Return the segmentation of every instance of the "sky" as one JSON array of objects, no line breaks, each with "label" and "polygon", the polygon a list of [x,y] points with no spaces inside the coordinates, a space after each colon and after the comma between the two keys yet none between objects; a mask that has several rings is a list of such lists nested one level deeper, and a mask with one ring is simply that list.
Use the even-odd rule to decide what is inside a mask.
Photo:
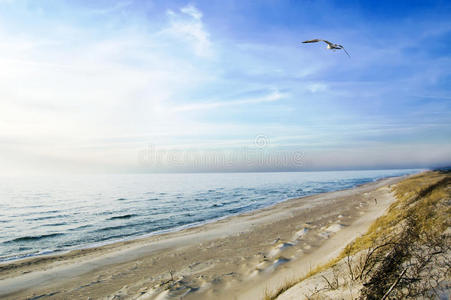
[{"label": "sky", "polygon": [[[234,1],[176,1],[0,0],[0,173],[53,172],[169,172],[289,171],[402,168],[426,168],[451,165],[451,1],[334,1],[290,0]],[[300,42],[315,38],[325,39],[345,46],[351,58],[342,51],[329,51],[324,43],[304,44]]]}]

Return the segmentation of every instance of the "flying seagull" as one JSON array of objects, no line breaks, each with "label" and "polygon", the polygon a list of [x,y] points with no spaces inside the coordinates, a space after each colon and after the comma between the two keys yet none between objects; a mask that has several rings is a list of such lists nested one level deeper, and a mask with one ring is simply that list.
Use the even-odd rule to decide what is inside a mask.
[{"label": "flying seagull", "polygon": [[350,55],[349,54],[342,45],[332,43],[326,40],[318,39],[314,39],[312,40],[308,40],[301,43],[312,43],[321,42],[321,41],[326,43],[327,45],[327,49],[334,50],[344,50],[344,51],[348,56],[350,59]]}]

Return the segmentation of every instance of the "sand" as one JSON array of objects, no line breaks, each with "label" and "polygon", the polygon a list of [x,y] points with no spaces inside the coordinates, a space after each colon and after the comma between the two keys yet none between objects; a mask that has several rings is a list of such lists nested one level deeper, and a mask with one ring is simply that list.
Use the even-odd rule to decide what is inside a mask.
[{"label": "sand", "polygon": [[399,181],[400,177],[386,179],[347,190],[288,200],[274,206],[181,231],[88,249],[72,251],[64,254],[44,256],[0,264],[0,298],[5,299],[215,299],[262,299],[266,290],[273,290],[288,280],[300,277],[319,264],[323,264],[337,255],[343,247],[365,231],[376,218],[383,214],[394,198],[388,186]]}]

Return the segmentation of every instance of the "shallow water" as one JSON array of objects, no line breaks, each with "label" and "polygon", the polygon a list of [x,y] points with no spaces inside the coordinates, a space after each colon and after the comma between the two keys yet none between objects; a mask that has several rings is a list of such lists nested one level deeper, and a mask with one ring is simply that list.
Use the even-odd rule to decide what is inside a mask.
[{"label": "shallow water", "polygon": [[30,256],[85,247],[100,243],[105,243],[173,230],[268,206],[287,199],[349,188],[386,177],[410,174],[421,170],[404,170],[352,171],[320,172],[183,174],[137,174],[22,177],[2,177],[0,181],[0,261],[10,260]]}]

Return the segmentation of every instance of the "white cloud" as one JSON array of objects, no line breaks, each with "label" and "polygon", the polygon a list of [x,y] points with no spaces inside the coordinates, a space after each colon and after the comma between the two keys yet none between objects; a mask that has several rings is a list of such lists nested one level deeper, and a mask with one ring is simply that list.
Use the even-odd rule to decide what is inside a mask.
[{"label": "white cloud", "polygon": [[186,6],[181,8],[180,10],[181,12],[186,14],[189,15],[195,19],[200,20],[202,20],[201,19],[203,15],[201,11],[196,8],[196,7],[191,4],[190,4]]},{"label": "white cloud", "polygon": [[202,21],[202,13],[197,8],[192,5],[190,5],[180,8],[180,13],[177,13],[171,10],[166,11],[170,21],[170,27],[164,30],[163,35],[168,33],[186,43],[188,43],[197,55],[203,57],[208,57],[212,56],[212,44],[210,40],[210,35],[205,28],[204,24]]}]

